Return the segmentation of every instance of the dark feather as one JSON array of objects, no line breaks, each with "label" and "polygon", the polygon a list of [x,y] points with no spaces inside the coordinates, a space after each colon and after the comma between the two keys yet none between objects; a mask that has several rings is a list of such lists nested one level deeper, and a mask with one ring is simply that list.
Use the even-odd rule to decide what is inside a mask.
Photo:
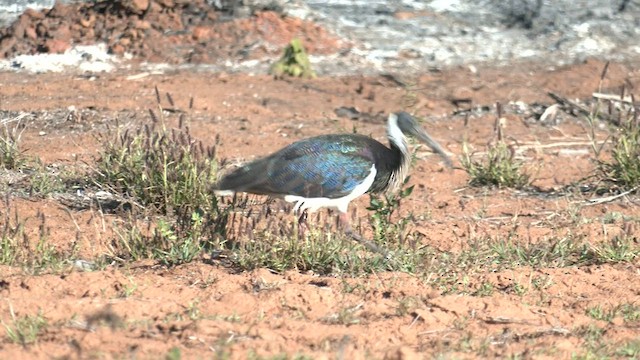
[{"label": "dark feather", "polygon": [[366,136],[353,134],[344,135],[323,135],[296,142],[267,157],[254,161],[239,168],[222,178],[216,186],[216,190],[227,190],[279,196],[294,195],[310,198],[318,197],[339,198],[347,195],[370,174],[371,166],[375,164],[377,172],[376,178],[370,191],[381,191],[390,178],[392,169],[398,166],[400,155],[398,149],[390,149],[378,142]]}]

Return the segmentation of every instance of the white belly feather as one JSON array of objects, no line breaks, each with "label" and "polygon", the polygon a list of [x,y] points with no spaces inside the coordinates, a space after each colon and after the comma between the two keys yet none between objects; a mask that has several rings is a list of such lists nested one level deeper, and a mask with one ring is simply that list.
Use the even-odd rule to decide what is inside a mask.
[{"label": "white belly feather", "polygon": [[365,178],[363,182],[355,187],[351,193],[343,197],[333,199],[324,197],[310,198],[294,195],[288,195],[284,196],[284,200],[291,203],[296,203],[293,209],[295,211],[300,211],[309,210],[310,212],[314,212],[321,208],[330,208],[335,209],[346,214],[349,203],[356,198],[366,193],[371,187],[374,181],[377,172],[374,165],[372,165],[369,175]]}]

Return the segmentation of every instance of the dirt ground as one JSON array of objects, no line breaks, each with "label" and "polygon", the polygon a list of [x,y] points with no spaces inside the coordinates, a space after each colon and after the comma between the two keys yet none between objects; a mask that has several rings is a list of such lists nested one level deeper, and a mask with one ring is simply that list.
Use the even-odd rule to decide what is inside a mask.
[{"label": "dirt ground", "polygon": [[[586,310],[598,306],[608,310],[622,304],[640,304],[640,263],[638,259],[618,264],[539,268],[520,265],[508,270],[483,269],[458,280],[471,290],[488,281],[495,289],[489,296],[467,291],[445,291],[419,276],[394,271],[364,277],[322,276],[294,271],[275,273],[266,269],[237,273],[223,266],[197,261],[169,269],[151,262],[108,267],[98,271],[81,271],[68,266],[64,271],[32,276],[18,268],[0,267],[0,318],[6,331],[15,317],[40,314],[48,323],[35,342],[24,347],[4,337],[0,345],[2,358],[161,358],[178,348],[183,358],[250,358],[300,354],[315,358],[362,359],[474,358],[479,357],[542,358],[568,358],[594,352],[588,329],[601,335],[601,344],[618,345],[638,338],[640,323],[621,319],[596,320]],[[298,139],[319,134],[357,130],[385,142],[384,114],[404,108],[428,120],[423,124],[454,158],[460,157],[464,140],[481,152],[494,135],[495,110],[465,116],[456,114],[455,99],[468,99],[474,107],[513,102],[552,104],[548,91],[573,99],[588,99],[597,88],[604,63],[594,60],[556,69],[523,63],[506,70],[480,66],[475,74],[464,67],[422,74],[412,79],[411,92],[389,77],[322,77],[312,80],[275,80],[267,76],[181,72],[128,79],[135,71],[100,75],[93,78],[64,74],[0,73],[0,105],[7,118],[26,112],[22,144],[28,156],[37,157],[50,169],[93,166],[99,150],[97,136],[116,124],[142,124],[149,121],[147,109],[157,107],[154,88],[172,94],[176,107],[187,108],[191,96],[194,100],[189,124],[195,137],[211,145],[219,135],[218,156],[241,161],[268,153]],[[637,205],[626,197],[589,207],[588,197],[572,192],[562,195],[548,195],[590,175],[594,167],[586,123],[579,117],[563,116],[554,123],[541,124],[536,117],[515,113],[505,104],[506,134],[534,176],[533,184],[549,196],[517,191],[468,187],[468,176],[460,167],[448,171],[433,154],[421,149],[410,181],[417,186],[401,211],[419,214],[412,225],[423,235],[422,242],[441,251],[460,252],[472,239],[501,237],[512,231],[527,233],[528,242],[543,242],[565,232],[584,237],[590,244],[598,245],[625,231],[636,238]],[[50,231],[46,241],[65,249],[76,243],[79,259],[92,260],[105,252],[119,218],[93,209],[73,210],[56,196],[36,197],[16,191],[6,209],[26,221],[26,233],[36,234],[41,212]],[[637,86],[640,76],[637,64],[612,63],[601,91],[617,93],[621,85]],[[373,116],[367,120],[336,117],[335,108],[352,106]],[[357,217],[367,218],[365,196],[354,203]],[[349,313],[348,321],[331,321],[341,314]],[[16,185],[9,181],[2,187],[10,193]],[[514,283],[524,287],[522,292],[513,292]]]}]

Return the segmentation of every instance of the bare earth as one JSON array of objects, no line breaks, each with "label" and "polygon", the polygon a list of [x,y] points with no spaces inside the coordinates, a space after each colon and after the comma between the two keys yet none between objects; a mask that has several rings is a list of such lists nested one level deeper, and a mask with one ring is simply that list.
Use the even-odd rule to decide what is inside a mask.
[{"label": "bare earth", "polygon": [[[614,347],[638,338],[640,323],[616,317],[612,321],[595,320],[585,312],[597,305],[607,310],[622,304],[640,304],[640,259],[620,264],[539,268],[520,266],[505,271],[486,268],[460,277],[458,290],[444,289],[422,276],[390,272],[355,278],[340,276],[325,277],[294,271],[275,273],[265,269],[239,273],[220,265],[198,261],[169,269],[151,262],[112,266],[94,272],[71,269],[31,277],[19,268],[0,267],[0,321],[11,327],[13,317],[41,314],[48,323],[36,342],[25,347],[4,337],[0,344],[1,358],[162,358],[178,347],[184,358],[239,358],[302,354],[315,358],[362,359],[472,358],[476,357],[565,358],[586,353],[589,347],[588,329],[600,329],[603,343]],[[385,142],[384,115],[403,108],[427,119],[424,125],[456,159],[462,152],[463,140],[481,152],[492,138],[496,111],[469,117],[466,127],[463,116],[454,116],[453,98],[470,98],[473,104],[492,106],[497,102],[554,103],[546,94],[549,90],[571,99],[588,99],[597,89],[603,62],[592,61],[554,70],[526,63],[506,69],[479,67],[476,75],[463,67],[413,76],[409,92],[387,77],[353,77],[284,81],[265,76],[179,72],[127,80],[132,73],[103,74],[91,79],[75,75],[0,73],[0,104],[3,111],[35,112],[24,121],[23,148],[30,157],[37,157],[51,169],[92,167],[100,148],[96,137],[115,124],[143,124],[149,121],[147,109],[156,107],[154,87],[172,94],[177,107],[187,108],[190,96],[195,99],[189,122],[194,136],[210,145],[220,135],[219,156],[242,161],[269,153],[297,139],[327,133],[358,131]],[[518,191],[467,187],[468,176],[462,169],[446,170],[436,157],[421,149],[410,181],[417,186],[401,211],[417,215],[413,226],[422,237],[419,241],[441,251],[460,252],[473,240],[504,237],[512,231],[535,244],[570,232],[597,246],[624,232],[637,239],[637,205],[624,198],[590,207],[581,195],[541,196]],[[534,175],[533,185],[547,192],[572,184],[591,174],[594,166],[585,121],[567,115],[556,124],[541,124],[533,118],[507,111],[505,134]],[[0,208],[2,222],[7,211],[26,221],[26,233],[36,236],[41,212],[50,231],[46,241],[67,250],[75,241],[80,259],[93,260],[106,252],[119,216],[69,208],[57,196],[44,197],[13,195],[9,208]],[[621,84],[637,85],[640,79],[637,64],[612,64],[602,88],[616,94]],[[349,105],[369,114],[384,114],[368,121],[338,118],[333,109]],[[356,216],[367,219],[367,198],[355,202]],[[493,292],[484,295],[476,291],[483,283],[493,284]],[[624,214],[605,222],[607,215]],[[14,186],[5,178],[3,189]]]}]

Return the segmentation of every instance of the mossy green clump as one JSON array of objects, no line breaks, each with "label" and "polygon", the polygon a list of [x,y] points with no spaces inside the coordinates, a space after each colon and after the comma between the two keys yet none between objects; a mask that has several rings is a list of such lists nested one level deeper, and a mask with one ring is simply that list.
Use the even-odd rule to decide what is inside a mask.
[{"label": "mossy green clump", "polygon": [[307,54],[302,43],[299,39],[294,39],[285,47],[283,55],[278,61],[271,66],[270,70],[270,74],[274,75],[277,78],[281,78],[286,75],[295,77],[310,78],[316,78],[316,73],[312,68]]}]

